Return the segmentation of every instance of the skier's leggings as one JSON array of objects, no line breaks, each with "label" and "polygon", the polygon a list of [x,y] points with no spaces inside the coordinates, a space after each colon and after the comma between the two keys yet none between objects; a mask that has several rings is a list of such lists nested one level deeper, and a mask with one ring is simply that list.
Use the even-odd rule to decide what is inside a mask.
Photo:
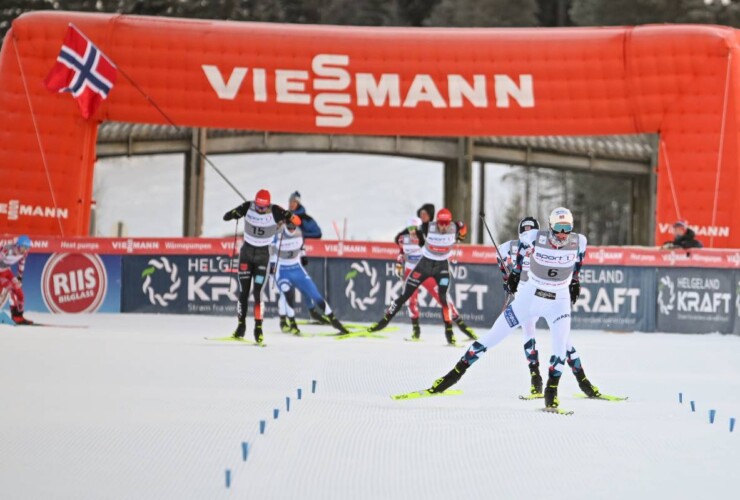
[{"label": "skier's leggings", "polygon": [[247,315],[249,295],[251,290],[253,294],[255,305],[254,318],[257,320],[262,320],[262,315],[261,292],[266,280],[269,258],[269,250],[267,246],[263,247],[255,247],[245,242],[242,246],[240,253],[238,274],[240,286],[240,290],[238,304],[238,317],[239,321],[244,321]]},{"label": "skier's leggings", "polygon": [[437,285],[439,294],[439,302],[442,307],[443,319],[445,323],[451,323],[450,309],[447,300],[448,290],[450,283],[450,276],[448,260],[438,261],[422,257],[408,276],[405,282],[402,294],[391,303],[386,311],[392,318],[399,311],[401,307],[417,290],[427,279],[432,278]]}]

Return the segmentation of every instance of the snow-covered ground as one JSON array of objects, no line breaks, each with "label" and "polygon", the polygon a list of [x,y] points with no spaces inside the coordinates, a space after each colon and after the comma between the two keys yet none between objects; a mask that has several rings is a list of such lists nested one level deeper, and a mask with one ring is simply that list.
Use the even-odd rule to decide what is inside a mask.
[{"label": "snow-covered ground", "polygon": [[[372,155],[288,153],[262,153],[239,155],[220,155],[209,157],[248,199],[252,199],[259,188],[271,189],[274,202],[287,208],[288,196],[297,189],[309,213],[318,220],[327,239],[337,239],[333,221],[342,230],[347,218],[347,239],[385,241],[392,239],[422,204],[430,202],[441,208],[443,200],[443,163],[406,158]],[[169,237],[182,235],[183,177],[183,155],[162,155],[103,159],[96,164],[94,194],[96,201],[97,233],[102,236],[113,236],[118,222],[123,220],[130,236],[150,236]],[[222,236],[234,233],[234,223],[222,221],[222,214],[242,201],[211,167],[207,166],[204,199],[204,236]],[[508,200],[508,193],[500,185],[502,175],[508,171],[508,167],[488,163],[486,172],[487,202],[486,208],[490,224]],[[473,213],[477,215],[479,167],[476,162],[473,173]],[[474,234],[478,223],[476,216],[470,223]]]},{"label": "snow-covered ground", "polygon": [[[624,334],[578,331],[573,337],[589,376],[605,392],[630,395],[628,403],[575,400],[576,384],[568,372],[561,383],[561,405],[576,412],[568,417],[537,412],[542,403],[517,400],[529,384],[520,338],[515,336],[484,355],[458,385],[463,395],[410,401],[392,401],[388,395],[425,387],[452,367],[464,349],[446,347],[440,328],[425,326],[422,344],[403,342],[407,325],[383,339],[298,338],[276,332],[275,320],[267,320],[266,348],[204,341],[204,335],[225,335],[235,326],[232,318],[128,315],[60,316],[33,314],[34,319],[55,324],[84,325],[88,328],[17,328],[0,325],[0,496],[4,499],[174,499],[237,498],[260,499],[672,499],[732,499],[740,496],[736,474],[740,458],[740,426],[729,434],[728,417],[740,417],[740,337],[712,335]],[[542,359],[549,357],[548,335],[540,332]],[[247,461],[242,461],[241,442],[251,445]],[[233,471],[231,489],[225,488],[225,469]],[[709,425],[707,411],[717,409],[717,421]],[[258,435],[259,420],[267,420],[265,435]],[[291,396],[291,411],[285,412],[285,396]],[[690,412],[688,400],[696,400],[697,412]],[[318,380],[317,393],[311,394],[311,380]],[[684,392],[684,405],[678,404],[677,392]],[[298,387],[303,389],[303,400],[295,400]],[[326,331],[306,326],[304,331]]]}]

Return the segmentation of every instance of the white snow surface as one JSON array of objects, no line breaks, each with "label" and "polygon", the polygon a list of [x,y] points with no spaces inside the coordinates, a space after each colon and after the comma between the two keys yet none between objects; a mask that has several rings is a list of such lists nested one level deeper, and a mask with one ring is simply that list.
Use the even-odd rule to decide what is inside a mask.
[{"label": "white snow surface", "polygon": [[[620,334],[579,330],[572,335],[590,379],[605,392],[631,396],[623,403],[574,399],[578,387],[570,373],[564,373],[560,391],[561,407],[576,411],[571,417],[540,413],[541,401],[518,401],[530,383],[519,334],[481,356],[457,386],[463,395],[407,401],[391,401],[390,394],[424,388],[452,368],[465,349],[445,347],[441,327],[424,326],[422,343],[403,342],[408,324],[380,339],[299,338],[277,332],[276,320],[266,319],[266,347],[204,341],[204,336],[225,336],[235,327],[233,318],[156,315],[98,315],[58,316],[34,314],[34,320],[61,325],[84,325],[88,328],[0,326],[0,372],[2,403],[0,414],[0,496],[4,499],[207,499],[230,498],[255,499],[656,499],[727,499],[740,497],[736,473],[740,457],[740,425],[730,434],[727,418],[740,415],[740,337],[716,335]],[[548,333],[538,334],[542,364],[550,357]],[[248,461],[242,461],[241,441],[250,442]],[[225,469],[232,470],[232,488],[225,488]],[[718,410],[715,425],[708,424],[708,409]],[[259,420],[267,420],[265,435],[258,434]],[[322,327],[304,326],[304,332],[327,331]],[[291,397],[291,411],[285,412],[285,396]],[[317,393],[311,394],[311,380],[317,380]],[[697,412],[690,412],[689,401],[696,400]],[[273,408],[280,408],[279,419],[273,420]],[[678,392],[684,392],[684,404],[678,404]],[[295,399],[300,386],[304,399]]]}]

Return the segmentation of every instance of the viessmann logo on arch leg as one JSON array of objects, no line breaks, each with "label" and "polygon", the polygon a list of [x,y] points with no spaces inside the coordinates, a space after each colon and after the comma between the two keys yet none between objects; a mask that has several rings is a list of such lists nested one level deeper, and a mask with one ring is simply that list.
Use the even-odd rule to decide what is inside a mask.
[{"label": "viessmann logo on arch leg", "polygon": [[408,75],[386,72],[369,73],[348,71],[351,56],[343,54],[318,54],[311,59],[310,67],[277,69],[271,70],[258,67],[242,67],[220,68],[214,65],[202,64],[204,75],[220,100],[233,100],[244,94],[250,95],[252,102],[312,106],[317,115],[315,119],[315,126],[342,128],[350,126],[355,119],[351,104],[357,109],[365,107],[396,108],[414,109],[420,105],[442,110],[460,108],[510,108],[514,102],[521,108],[533,108],[535,104],[533,78],[531,74],[451,74],[439,75],[437,68],[429,67],[429,74],[414,74],[409,84],[403,83]]},{"label": "viessmann logo on arch leg", "polygon": [[46,263],[43,269],[41,278],[44,302],[49,310],[55,313],[92,313],[98,311],[107,293],[108,279],[105,267],[99,256],[92,254],[53,254]]}]

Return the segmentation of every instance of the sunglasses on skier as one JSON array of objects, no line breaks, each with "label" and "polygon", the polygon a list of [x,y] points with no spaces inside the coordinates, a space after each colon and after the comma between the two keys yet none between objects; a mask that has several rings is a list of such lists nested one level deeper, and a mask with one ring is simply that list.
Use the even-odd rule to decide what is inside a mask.
[{"label": "sunglasses on skier", "polygon": [[572,224],[566,223],[556,223],[552,226],[552,230],[556,233],[566,233],[566,234],[571,232],[573,228]]}]

